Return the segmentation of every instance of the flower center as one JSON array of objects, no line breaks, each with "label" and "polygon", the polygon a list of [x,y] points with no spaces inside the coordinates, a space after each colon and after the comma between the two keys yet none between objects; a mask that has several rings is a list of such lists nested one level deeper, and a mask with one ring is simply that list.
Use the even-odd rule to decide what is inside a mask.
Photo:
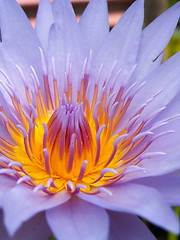
[{"label": "flower center", "polygon": [[[103,191],[103,186],[111,184],[123,178],[129,168],[137,165],[143,158],[151,156],[151,153],[142,154],[155,139],[151,139],[152,131],[142,131],[146,121],[137,121],[140,115],[146,105],[140,107],[135,114],[132,115],[124,127],[122,121],[138,89],[133,94],[129,94],[132,90],[133,86],[126,91],[124,86],[114,93],[113,86],[108,86],[109,82],[104,82],[101,92],[97,83],[92,86],[93,94],[90,99],[88,92],[88,75],[84,75],[79,85],[76,98],[72,98],[72,85],[68,76],[66,80],[68,85],[63,90],[64,96],[60,98],[56,75],[53,81],[53,95],[50,89],[47,74],[44,74],[44,79],[45,97],[44,97],[36,75],[32,67],[32,80],[34,81],[35,89],[33,98],[28,87],[25,84],[25,91],[27,102],[29,109],[24,110],[20,101],[13,90],[10,91],[5,87],[8,94],[11,99],[14,110],[12,116],[8,116],[2,106],[0,112],[0,117],[9,134],[13,141],[12,143],[0,137],[0,173],[9,175],[17,179],[17,183],[25,182],[33,187],[35,191],[41,190],[47,193],[52,194],[62,190],[66,190],[72,193],[83,191],[90,194]],[[19,120],[17,125],[11,119],[11,117]]]},{"label": "flower center", "polygon": [[47,139],[43,140],[47,142],[47,148],[49,155],[49,162],[52,167],[52,171],[63,178],[70,179],[78,179],[82,163],[84,166],[84,160],[92,158],[92,136],[91,129],[82,109],[82,105],[71,105],[70,103],[66,103],[66,99],[64,103],[60,103],[59,107],[55,111],[50,118],[47,124],[47,133],[44,135],[47,135]]}]

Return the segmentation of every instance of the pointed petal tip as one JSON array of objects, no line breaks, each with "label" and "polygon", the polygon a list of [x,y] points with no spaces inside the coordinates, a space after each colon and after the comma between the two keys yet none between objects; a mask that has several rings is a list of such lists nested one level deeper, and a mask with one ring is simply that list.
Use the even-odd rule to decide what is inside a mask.
[{"label": "pointed petal tip", "polygon": [[138,4],[144,6],[144,4],[145,0],[137,0],[133,3],[135,4]]}]

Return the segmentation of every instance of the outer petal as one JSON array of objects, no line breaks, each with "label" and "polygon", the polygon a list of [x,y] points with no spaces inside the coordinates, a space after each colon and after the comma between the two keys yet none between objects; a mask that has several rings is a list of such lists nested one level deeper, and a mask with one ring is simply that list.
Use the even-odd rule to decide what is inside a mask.
[{"label": "outer petal", "polygon": [[[11,98],[5,89],[9,89],[9,85],[14,92],[22,102],[22,105],[27,104],[28,106],[27,100],[25,96],[25,87],[20,74],[19,73],[15,65],[18,62],[14,62],[8,51],[0,41],[0,57],[1,55],[0,62],[0,90],[3,96],[2,98],[0,95],[0,104],[3,106],[7,113],[10,118],[11,114],[12,108],[14,109]],[[23,55],[21,60],[24,59]]]},{"label": "outer petal", "polygon": [[[146,130],[148,131],[151,126],[155,126],[159,122],[165,121],[167,124],[158,128],[153,131],[155,135],[169,130],[173,130],[174,132],[170,134],[165,135],[161,137],[155,141],[147,148],[146,152],[164,152],[167,154],[163,156],[155,156],[151,158],[144,159],[143,161],[139,163],[139,166],[147,170],[145,174],[139,172],[138,175],[150,175],[150,176],[154,175],[158,175],[167,173],[177,170],[175,169],[180,169],[180,148],[179,144],[180,140],[180,117],[178,117],[180,113],[180,108],[179,110],[180,102],[180,93],[167,105],[167,108],[151,121],[147,126]],[[177,116],[174,119],[173,116]]]},{"label": "outer petal", "polygon": [[51,232],[49,228],[45,219],[44,213],[37,214],[37,215],[27,222],[23,224],[23,226],[15,233],[14,237],[10,238],[2,222],[3,220],[2,212],[0,212],[0,223],[1,221],[0,228],[0,239],[7,240],[25,240],[23,239],[30,240],[44,240],[48,238],[51,234]]},{"label": "outer petal", "polygon": [[1,34],[3,46],[6,48],[13,61],[17,64],[24,70],[25,78],[29,80],[29,69],[31,64],[34,67],[39,77],[41,76],[41,62],[39,49],[40,43],[34,31],[34,30],[25,14],[21,8],[16,1],[12,0],[0,0],[0,18]]},{"label": "outer petal", "polygon": [[154,240],[156,239],[150,231],[146,226],[137,216],[124,213],[120,213],[116,212],[108,211],[108,213],[110,217],[110,235],[109,240],[120,240],[118,239],[125,240],[150,240]]},{"label": "outer petal", "polygon": [[79,25],[78,25],[75,14],[73,10],[73,8],[69,0],[55,0],[52,5],[53,15],[56,23],[63,38],[62,40],[63,42],[62,50],[66,53],[65,59],[63,59],[65,64],[66,64],[67,55],[70,54],[70,61],[73,65],[71,66],[73,67],[75,63],[76,68],[80,66],[80,70],[79,68],[75,71],[80,71],[82,70],[81,65],[83,60],[84,62],[86,54],[85,56],[82,39],[82,37]]},{"label": "outer petal", "polygon": [[134,181],[135,183],[142,184],[146,186],[152,187],[158,190],[163,196],[166,201],[173,206],[180,206],[180,175],[171,174],[167,174],[169,175],[165,175],[156,177],[150,177],[138,179]]},{"label": "outer petal", "polygon": [[[1,121],[0,119],[0,137],[1,137],[10,143],[14,144],[14,143],[6,128],[2,122]],[[12,109],[12,106],[8,104],[7,103],[4,99],[4,95],[3,97],[1,91],[0,94],[0,105],[4,107],[3,108],[6,110],[8,117],[12,120],[14,120],[13,114],[12,116],[11,113],[9,115],[9,110]],[[14,121],[15,124],[18,122]]]},{"label": "outer petal", "polygon": [[84,62],[86,57],[88,53],[85,50],[79,25],[78,24],[71,4],[69,0],[55,0],[52,4],[53,15],[55,20],[55,24],[53,24],[50,30],[49,36],[48,55],[49,77],[50,75],[52,80],[53,78],[52,74],[53,70],[52,61],[52,56],[54,59],[54,66],[55,70],[56,78],[58,82],[60,91],[60,95],[64,93],[64,83],[67,83],[67,75],[69,80],[69,81],[73,86],[73,93],[72,91],[73,98],[76,97],[77,89],[78,82],[81,75]]},{"label": "outer petal", "polygon": [[[58,22],[61,26],[62,22],[66,19],[62,19],[68,17],[65,15],[69,14],[71,15],[69,15],[71,19],[71,20],[75,20],[76,18],[71,2],[68,0],[69,1],[61,0],[54,0],[52,6],[53,14],[56,22]],[[64,15],[62,16],[61,14],[65,11]]]},{"label": "outer petal", "polygon": [[[163,132],[170,130],[175,132],[173,132],[165,135],[161,137],[152,143],[149,147],[145,153],[154,152],[163,152],[166,154],[162,156],[157,156],[150,158],[144,159],[139,165],[156,175],[159,173],[160,174],[173,171],[180,168],[180,147],[179,143],[180,139],[180,119],[177,119],[172,122],[166,126],[162,127],[161,130]],[[153,171],[148,168],[148,165],[153,167],[154,164],[154,166]],[[156,131],[156,134],[160,134],[160,131]]]},{"label": "outer petal", "polygon": [[173,211],[166,203],[163,199],[159,192],[152,188],[144,186],[139,184],[127,183],[123,183],[105,188],[112,193],[112,196],[102,193],[97,196],[89,196],[86,194],[80,193],[78,196],[81,198],[97,205],[111,210],[136,214],[161,227],[167,230],[171,231],[175,233],[179,233],[179,223],[177,217]]},{"label": "outer petal", "polygon": [[68,193],[63,191],[58,194],[52,195],[54,196],[49,196],[40,192],[36,193],[33,192],[32,188],[29,187],[24,185],[18,185],[6,193],[3,199],[4,220],[5,224],[10,236],[11,235],[12,236],[15,232],[21,225],[24,221],[26,221],[39,212],[59,205],[69,200],[70,196]]},{"label": "outer petal", "polygon": [[58,239],[65,240],[70,239],[77,240],[81,239],[92,240],[96,239],[97,240],[103,240],[107,239],[108,235],[108,229],[109,225],[108,216],[105,210],[101,208],[86,202],[77,198],[73,198],[66,203],[55,208],[51,209],[46,212],[47,221],[53,232]]},{"label": "outer petal", "polygon": [[155,60],[162,52],[168,43],[173,34],[179,19],[180,13],[180,3],[177,3],[177,4],[170,8],[165,12],[157,18],[149,25],[143,30],[138,55],[137,62],[138,64],[136,69],[135,76],[137,80],[138,81],[142,80],[147,74],[160,64],[160,61],[155,61]]},{"label": "outer petal", "polygon": [[133,171],[126,174],[127,175],[123,178],[123,182],[125,182],[129,181],[133,179],[137,179],[138,178],[151,176],[152,177],[170,173],[179,169],[180,169],[180,160],[179,162],[180,157],[179,154],[171,154],[173,153],[162,156],[154,157],[153,157],[150,159],[145,159],[141,162],[138,165],[139,169],[136,170],[138,171]]},{"label": "outer petal", "polygon": [[51,4],[49,0],[41,0],[38,7],[38,13],[37,11],[36,21],[35,30],[38,37],[39,38],[43,48],[46,53],[47,53],[48,43],[49,32],[50,28],[54,21]]},{"label": "outer petal", "polygon": [[87,49],[92,49],[93,52],[97,49],[105,38],[109,31],[109,23],[108,16],[107,1],[105,0],[91,0],[87,7],[83,13],[79,23],[81,31],[83,32],[86,43]]},{"label": "outer petal", "polygon": [[[175,133],[168,136],[169,141],[167,141],[166,145],[164,145],[165,143],[162,144],[162,148],[161,146],[157,147],[162,151],[164,147],[165,152],[178,152],[179,149],[178,144],[174,144],[180,141],[180,107],[179,109],[180,103],[180,90],[179,88],[179,93],[167,104],[165,109],[158,114],[156,114],[154,118],[146,124],[145,128],[145,132],[152,128],[152,131],[156,134],[169,130],[174,130]],[[163,122],[167,123],[159,127],[156,127],[158,123],[162,123]],[[165,137],[167,140],[167,136],[164,136],[164,137],[160,139],[158,143],[162,142],[162,141]],[[158,106],[161,107],[162,105]]]},{"label": "outer petal", "polygon": [[165,136],[160,138],[159,140],[154,142],[151,147],[150,151],[157,151],[159,148],[159,151],[164,151],[167,153],[180,153],[180,144],[180,92],[167,106],[165,110],[158,115],[158,116],[149,124],[154,125],[163,120],[166,120],[167,124],[153,131],[156,134],[170,130],[174,130],[174,133]]},{"label": "outer petal", "polygon": [[[91,67],[90,78],[92,81],[96,80],[97,75],[102,63],[103,67],[101,74],[101,85],[106,80],[115,62],[118,61],[113,71],[113,74],[116,75],[121,68],[126,76],[132,68],[136,61],[140,38],[142,30],[143,19],[144,11],[144,0],[136,0],[131,6],[124,14],[116,25],[109,34],[103,43],[101,47],[94,56]],[[120,80],[119,83],[120,85]]]},{"label": "outer petal", "polygon": [[[151,152],[162,152],[166,155],[155,155],[151,157],[144,158],[137,166],[141,167],[140,171],[129,172],[123,179],[128,181],[134,178],[138,178],[144,176],[155,176],[169,173],[178,169],[180,169],[180,144],[179,146],[180,138],[180,93],[173,98],[163,111],[160,112],[157,116],[153,118],[153,120],[147,123],[143,131],[151,131],[154,133],[153,137],[157,136],[157,135],[170,130],[175,132],[168,133],[158,138],[153,142],[150,145],[143,153],[142,155]],[[139,149],[137,147],[137,152],[140,151],[140,146]],[[162,122],[166,124],[161,125]],[[152,110],[151,112],[148,114],[152,114]],[[149,140],[147,138],[147,143]]]},{"label": "outer petal", "polygon": [[[129,109],[126,114],[131,116],[132,112],[136,111],[138,105],[139,106],[140,106],[144,103],[153,98],[153,99],[147,106],[142,113],[139,119],[139,121],[148,119],[149,115],[158,110],[159,108],[167,106],[170,101],[177,95],[180,90],[180,83],[179,78],[180,70],[179,66],[180,58],[180,53],[178,53],[172,57],[164,63],[157,68],[150,74],[144,79],[146,83],[133,99],[133,101]],[[155,97],[153,97],[157,94],[159,94]]]},{"label": "outer petal", "polygon": [[0,175],[0,209],[2,206],[2,199],[5,193],[16,185],[16,183],[14,179],[10,177],[4,175]]},{"label": "outer petal", "polygon": [[125,175],[124,180],[128,180],[145,176],[156,176],[172,172],[173,171],[180,169],[180,148],[179,144],[180,140],[180,118],[176,118],[167,124],[158,129],[157,128],[154,132],[154,136],[170,130],[175,132],[173,132],[160,137],[156,140],[142,153],[142,159],[145,154],[160,152],[164,154],[160,155],[155,155],[144,157],[144,159],[138,163],[139,168],[140,167],[139,171],[131,171]]}]

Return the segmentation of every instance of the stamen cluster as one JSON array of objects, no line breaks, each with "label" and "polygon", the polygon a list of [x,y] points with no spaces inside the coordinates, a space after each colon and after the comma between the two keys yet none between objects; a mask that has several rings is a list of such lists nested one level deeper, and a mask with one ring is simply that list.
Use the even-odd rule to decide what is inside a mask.
[{"label": "stamen cluster", "polygon": [[[42,60],[42,67],[44,74],[44,83],[45,95],[43,95],[39,81],[35,71],[31,66],[31,74],[34,85],[34,92],[31,91],[25,83],[24,75],[20,67],[17,66],[25,85],[25,94],[29,109],[24,109],[22,103],[10,85],[4,83],[4,87],[10,98],[14,109],[14,118],[18,119],[18,124],[15,124],[1,106],[0,118],[12,139],[12,143],[0,137],[0,149],[1,153],[0,164],[0,173],[9,175],[17,179],[17,183],[24,182],[34,187],[34,191],[41,190],[49,194],[53,194],[64,189],[72,193],[77,193],[83,191],[89,194],[94,194],[103,191],[107,191],[102,187],[118,181],[131,171],[145,171],[138,166],[143,159],[166,154],[163,152],[148,152],[147,150],[151,143],[162,136],[173,132],[171,130],[154,135],[154,130],[166,124],[172,119],[179,116],[174,116],[170,119],[165,119],[150,127],[146,127],[149,121],[153,119],[157,113],[161,112],[164,108],[158,109],[158,111],[142,121],[141,114],[146,107],[162,90],[155,95],[139,108],[130,116],[128,111],[137,92],[147,83],[145,82],[138,86],[136,82],[127,89],[127,83],[136,67],[133,68],[131,73],[124,83],[120,86],[118,92],[115,88],[116,82],[121,75],[121,70],[112,80],[112,75],[116,62],[114,64],[108,79],[104,81],[102,90],[99,88],[99,84],[102,67],[99,70],[96,81],[93,83],[89,82],[89,76],[87,73],[87,65],[89,68],[89,61],[85,60],[81,79],[76,97],[73,97],[72,88],[72,81],[70,72],[66,72],[64,80],[66,83],[63,91],[64,95],[60,97],[55,70],[54,59],[52,59],[53,71],[53,90],[50,89],[47,71],[42,50],[40,49]],[[89,90],[93,91],[93,96],[90,98]],[[4,74],[9,83],[10,79]]]}]

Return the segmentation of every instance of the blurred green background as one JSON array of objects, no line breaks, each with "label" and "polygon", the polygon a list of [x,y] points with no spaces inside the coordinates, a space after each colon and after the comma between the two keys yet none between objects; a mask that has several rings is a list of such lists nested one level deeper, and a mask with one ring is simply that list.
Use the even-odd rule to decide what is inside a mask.
[{"label": "blurred green background", "polygon": [[[167,54],[168,58],[173,55],[179,51],[180,51],[180,20],[179,23],[170,42],[168,45],[167,50]],[[169,7],[173,5],[178,2],[180,1],[176,0],[169,0],[169,4],[168,8]]]}]

